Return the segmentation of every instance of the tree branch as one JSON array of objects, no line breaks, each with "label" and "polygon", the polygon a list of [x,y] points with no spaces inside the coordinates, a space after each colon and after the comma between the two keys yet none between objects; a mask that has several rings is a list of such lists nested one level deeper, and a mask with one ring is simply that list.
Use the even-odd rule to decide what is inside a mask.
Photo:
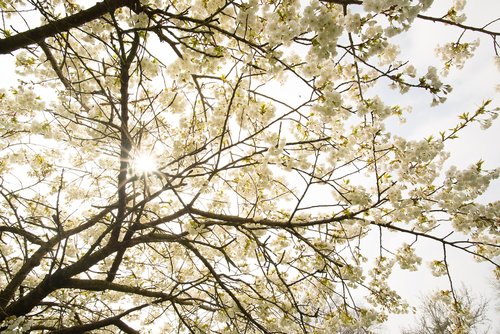
[{"label": "tree branch", "polygon": [[[0,308],[5,308],[8,304],[14,294],[16,289],[20,286],[31,270],[39,265],[47,253],[60,241],[70,236],[78,233],[86,229],[100,221],[105,216],[112,211],[113,207],[110,207],[105,209],[91,218],[85,223],[73,229],[64,232],[51,238],[51,239],[41,245],[38,250],[31,255],[6,286],[0,292]],[[0,321],[3,319],[0,313]]]},{"label": "tree branch", "polygon": [[137,287],[125,285],[118,284],[103,280],[99,280],[91,279],[93,280],[81,279],[68,279],[60,284],[61,288],[77,289],[93,291],[100,291],[111,290],[124,293],[135,294],[147,297],[159,298],[165,301],[177,299],[173,295],[161,292],[150,290],[144,289]]},{"label": "tree branch", "polygon": [[24,229],[19,228],[12,226],[0,226],[0,235],[4,232],[15,234],[21,236],[25,238],[32,243],[40,245],[44,243],[44,241],[37,236]]},{"label": "tree branch", "polygon": [[105,318],[101,320],[86,324],[69,327],[63,328],[52,332],[50,332],[54,334],[85,333],[89,331],[113,325],[119,328],[126,333],[140,333],[133,329],[124,323],[121,318],[133,312],[141,309],[145,307],[149,306],[149,304],[144,304],[136,307],[132,308],[117,315],[112,317]]},{"label": "tree branch", "polygon": [[32,44],[40,43],[45,39],[70,30],[92,21],[108,13],[125,6],[130,8],[135,12],[140,12],[140,4],[138,0],[104,0],[87,9],[73,15],[49,23],[43,26],[20,33],[0,40],[0,54],[6,54],[28,46]]},{"label": "tree branch", "polygon": [[492,36],[499,36],[500,32],[496,32],[484,29],[486,26],[482,28],[475,27],[466,25],[441,18],[427,16],[422,14],[418,14],[417,17],[421,19],[442,23],[455,26],[467,30],[475,31],[491,35]]}]

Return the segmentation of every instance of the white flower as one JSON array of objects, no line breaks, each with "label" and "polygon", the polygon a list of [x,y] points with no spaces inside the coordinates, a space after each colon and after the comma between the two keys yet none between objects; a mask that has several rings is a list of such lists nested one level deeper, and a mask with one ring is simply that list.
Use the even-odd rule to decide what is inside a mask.
[{"label": "white flower", "polygon": [[498,70],[500,71],[500,56],[495,56],[495,64]]},{"label": "white flower", "polygon": [[403,269],[409,270],[411,271],[415,271],[417,270],[417,266],[420,264],[422,259],[416,255],[410,245],[404,243],[402,247],[397,251],[396,258],[402,270]]},{"label": "white flower", "polygon": [[357,34],[360,33],[361,29],[361,17],[359,13],[355,13],[353,14],[350,10],[347,15],[345,17],[345,26],[347,31],[350,32]]},{"label": "white flower", "polygon": [[366,12],[367,11],[380,12],[386,8],[386,5],[383,3],[386,1],[380,0],[366,0],[364,1],[363,2],[363,6]]},{"label": "white flower", "polygon": [[453,6],[456,11],[460,11],[464,9],[466,4],[466,0],[454,0],[453,2]]},{"label": "white flower", "polygon": [[426,10],[427,9],[433,4],[434,0],[420,0],[420,3],[422,7],[422,10]]},{"label": "white flower", "polygon": [[134,27],[137,28],[147,28],[149,24],[149,17],[143,12],[140,13],[131,18],[134,23]]},{"label": "white flower", "polygon": [[447,269],[446,265],[443,261],[439,261],[435,260],[431,262],[430,261],[429,265],[432,275],[437,277],[445,275],[447,273]]},{"label": "white flower", "polygon": [[416,76],[416,68],[412,65],[411,64],[405,67],[405,73],[409,76],[413,78]]}]

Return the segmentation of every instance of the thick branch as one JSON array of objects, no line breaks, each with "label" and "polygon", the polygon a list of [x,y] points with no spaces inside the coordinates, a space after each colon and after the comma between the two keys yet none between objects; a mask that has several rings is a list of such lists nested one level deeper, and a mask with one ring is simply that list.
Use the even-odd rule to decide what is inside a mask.
[{"label": "thick branch", "polygon": [[15,234],[21,236],[25,238],[32,243],[39,244],[43,244],[43,241],[37,236],[24,229],[19,228],[11,226],[0,226],[0,235],[4,232]]},{"label": "thick branch", "polygon": [[[109,244],[90,255],[82,258],[78,261],[62,269],[60,269],[53,274],[44,278],[35,288],[6,307],[2,306],[2,312],[0,312],[0,322],[10,315],[20,316],[24,315],[30,311],[36,306],[48,295],[54,291],[63,287],[71,285],[74,286],[78,284],[83,289],[84,285],[91,290],[90,287],[98,291],[105,290],[109,288],[119,289],[121,285],[104,285],[98,281],[93,281],[97,283],[88,283],[91,281],[79,280],[71,280],[72,277],[87,270],[100,261],[121,249],[131,247],[135,245],[150,242],[154,239],[150,238],[147,235],[125,242]],[[173,234],[161,234],[161,241],[178,241],[181,236]],[[10,300],[12,293],[6,296],[10,299],[5,298],[5,306]],[[162,302],[165,296],[158,296]],[[8,292],[4,290],[4,294],[11,293],[10,289]],[[159,239],[159,234],[154,238]],[[136,293],[140,290],[134,290]]]},{"label": "thick branch", "polygon": [[[136,32],[129,54],[125,54],[123,41],[120,42],[123,50],[121,55],[122,59],[120,77],[120,91],[121,119],[120,160],[120,169],[118,177],[118,209],[116,221],[116,225],[111,233],[110,242],[117,242],[119,235],[126,213],[127,196],[126,189],[130,156],[130,152],[132,147],[132,142],[128,128],[129,112],[128,104],[129,102],[129,95],[128,91],[130,78],[129,69],[136,55],[140,41],[140,36]],[[107,281],[112,281],[115,277],[124,254],[125,249],[118,251],[116,258],[113,262],[107,277]]]},{"label": "thick branch", "polygon": [[106,0],[96,4],[92,7],[75,14],[49,23],[43,26],[20,33],[0,40],[0,54],[6,54],[27,46],[33,44],[39,43],[48,37],[52,37],[60,33],[69,31],[70,29],[75,28],[99,18],[100,17],[121,7],[128,7],[137,12],[139,11],[140,5],[138,0]]},{"label": "thick branch", "polygon": [[252,218],[248,218],[236,216],[220,214],[205,211],[191,207],[187,210],[192,214],[200,216],[215,221],[209,221],[202,224],[208,225],[215,225],[238,226],[245,224],[255,224],[263,227],[284,228],[292,227],[293,228],[322,225],[326,224],[354,218],[360,214],[369,210],[370,208],[361,209],[355,212],[347,214],[339,215],[322,219],[303,221],[289,222],[291,221],[283,221],[267,219],[255,220]]},{"label": "thick branch", "polygon": [[31,270],[39,265],[46,254],[60,241],[70,236],[78,233],[90,227],[98,222],[114,208],[111,207],[104,210],[90,219],[85,223],[75,228],[57,235],[52,238],[39,247],[39,249],[32,254],[0,293],[0,308],[5,308],[11,300],[11,299],[14,294],[16,289],[20,286]]},{"label": "thick branch", "polygon": [[121,318],[131,313],[139,310],[143,308],[148,306],[148,304],[144,304],[123,312],[117,315],[97,321],[91,323],[69,327],[58,330],[50,332],[54,334],[85,333],[94,330],[106,327],[113,325],[119,328],[127,333],[140,333],[133,329],[124,323]]},{"label": "thick branch", "polygon": [[135,294],[147,297],[159,298],[165,301],[177,299],[173,295],[157,291],[150,290],[144,289],[137,287],[118,284],[102,280],[73,279],[69,279],[61,283],[60,288],[79,289],[93,291],[100,291],[111,290],[124,293],[131,294]]},{"label": "thick branch", "polygon": [[[41,301],[48,295],[59,288],[67,280],[71,277],[86,270],[116,251],[116,249],[123,245],[108,245],[95,252],[95,253],[74,263],[63,269],[56,271],[53,275],[47,276],[33,289],[30,292],[13,302],[8,306],[4,308],[0,314],[0,322],[10,315],[21,316],[32,310]],[[9,302],[11,298],[0,301],[5,303]]]}]

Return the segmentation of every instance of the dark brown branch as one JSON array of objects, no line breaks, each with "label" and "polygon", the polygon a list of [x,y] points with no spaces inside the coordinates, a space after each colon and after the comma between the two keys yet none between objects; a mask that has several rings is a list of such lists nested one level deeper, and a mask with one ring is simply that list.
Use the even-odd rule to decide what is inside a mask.
[{"label": "dark brown branch", "polygon": [[102,280],[73,279],[69,279],[61,283],[60,288],[78,289],[92,291],[102,291],[109,290],[131,294],[135,294],[147,297],[160,298],[165,301],[177,299],[173,295],[166,293],[150,290],[144,289],[137,287],[118,284]]},{"label": "dark brown branch", "polygon": [[[500,32],[496,32],[488,30],[485,30],[486,26],[482,27],[478,27],[470,26],[455,22],[442,18],[427,16],[422,14],[418,14],[417,17],[421,19],[442,23],[455,26],[467,30],[475,31],[491,35],[492,36],[499,36]],[[350,5],[362,5],[364,1],[358,0],[320,0],[321,2],[333,4],[337,4],[345,6]],[[494,22],[498,20],[492,21]]]},{"label": "dark brown branch", "polygon": [[[95,264],[121,249],[148,242],[155,240],[170,242],[179,241],[182,235],[168,234],[156,234],[155,238],[151,238],[147,235],[125,242],[109,244],[92,254],[82,258],[78,261],[62,269],[60,269],[53,274],[44,278],[38,285],[27,294],[16,300],[6,307],[2,306],[2,312],[0,312],[0,322],[10,315],[20,316],[24,315],[30,311],[42,301],[46,296],[60,288],[71,283],[84,285],[85,281],[72,280],[71,277],[87,270]],[[11,299],[13,292],[9,291],[2,291],[8,298],[0,298],[0,301],[4,301],[6,306]],[[111,285],[116,288],[120,285]],[[102,290],[106,288],[101,284]],[[101,283],[96,283],[96,287],[100,284]],[[159,301],[163,301],[162,297]]]},{"label": "dark brown branch", "polygon": [[481,28],[465,25],[442,18],[432,17],[421,14],[418,14],[417,17],[421,19],[442,23],[455,26],[467,30],[475,31],[487,34],[494,36],[499,36],[500,32],[496,32],[488,30]]},{"label": "dark brown branch", "polygon": [[140,5],[138,0],[105,0],[94,5],[94,6],[73,15],[51,22],[43,26],[26,31],[0,40],[0,54],[7,54],[30,45],[42,42],[46,38],[55,36],[60,33],[69,31],[70,29],[75,28],[99,18],[108,13],[112,12],[117,9],[126,6],[137,12],[140,12]]},{"label": "dark brown branch", "polygon": [[[156,298],[157,301],[165,302],[169,301],[173,303],[184,305],[193,305],[191,298],[180,298],[173,294],[138,287],[119,284],[104,280],[88,279],[72,279],[74,278],[63,281],[59,286],[60,288],[85,290],[90,291],[104,291],[109,290],[118,292],[122,292],[126,294],[134,294],[146,297]],[[172,236],[166,235],[162,237],[158,235],[157,239],[169,239],[172,240]],[[200,308],[207,310],[213,311],[214,309],[199,304]]]},{"label": "dark brown branch", "polygon": [[37,236],[24,229],[19,228],[11,226],[0,226],[0,235],[4,232],[15,234],[19,235],[25,238],[32,243],[41,245],[42,243],[43,245],[43,240],[42,240]]},{"label": "dark brown branch", "polygon": [[215,225],[238,226],[242,224],[252,224],[260,227],[285,228],[291,228],[314,226],[323,225],[344,220],[357,218],[358,215],[369,210],[371,208],[364,208],[352,213],[337,215],[322,219],[303,221],[298,221],[294,222],[273,220],[269,219],[255,220],[252,218],[248,218],[237,216],[219,214],[201,210],[193,207],[189,207],[188,210],[191,214],[206,218],[208,221],[202,223],[205,225]]},{"label": "dark brown branch", "polygon": [[[139,35],[136,32],[128,55],[125,53],[123,40],[120,40],[122,51],[121,55],[122,59],[120,73],[120,93],[121,119],[120,160],[120,169],[118,177],[118,209],[116,221],[116,225],[111,233],[110,239],[110,243],[117,242],[119,235],[126,213],[127,196],[126,189],[130,156],[130,152],[132,148],[132,142],[128,128],[129,112],[128,104],[129,102],[129,94],[128,92],[130,76],[129,71],[131,64],[136,56],[140,41]],[[107,281],[112,281],[115,277],[124,254],[125,248],[118,252],[116,257],[112,264],[107,277]]]},{"label": "dark brown branch", "polygon": [[264,333],[271,333],[259,322],[246,310],[241,302],[237,297],[233,291],[222,281],[222,275],[219,275],[214,268],[209,262],[201,253],[199,250],[190,243],[186,241],[182,241],[181,244],[191,251],[204,265],[210,272],[212,276],[217,282],[224,291],[229,295],[236,305],[241,313],[245,316],[246,319],[252,323],[259,329]]},{"label": "dark brown branch", "polygon": [[74,91],[74,90],[71,83],[64,75],[57,61],[51,51],[49,47],[45,42],[46,41],[41,41],[39,44],[43,51],[57,76],[68,91]]},{"label": "dark brown branch", "polygon": [[122,330],[127,329],[126,333],[139,333],[138,331],[134,330],[123,322],[121,318],[135,311],[137,311],[145,307],[149,306],[149,304],[144,304],[122,312],[121,314],[90,323],[61,329],[52,332],[50,332],[54,334],[85,333],[97,329],[107,327],[113,325],[121,329]]},{"label": "dark brown branch", "polygon": [[[481,244],[470,241],[447,241],[446,239],[450,234],[444,237],[438,237],[427,233],[421,232],[411,229],[411,230],[396,226],[392,224],[381,224],[370,220],[370,224],[401,232],[414,235],[414,236],[434,240],[439,242],[445,246],[450,246],[468,253],[494,265],[495,266],[500,266],[494,260],[476,252],[469,250],[467,246],[461,246],[458,244],[467,243],[468,245]],[[360,219],[359,217],[354,219]]]},{"label": "dark brown branch", "polygon": [[[60,269],[53,274],[44,278],[38,285],[27,294],[13,302],[8,306],[4,308],[2,313],[0,313],[0,321],[2,321],[9,315],[21,316],[32,310],[40,302],[48,295],[59,288],[67,280],[72,276],[87,270],[95,264],[115,252],[117,248],[121,247],[123,245],[112,245],[108,245],[95,252],[94,254],[84,257],[79,261],[63,269]],[[5,298],[0,301],[8,303],[11,300]]]},{"label": "dark brown branch", "polygon": [[[44,257],[57,243],[66,238],[82,231],[97,223],[114,208],[111,207],[104,210],[90,219],[85,223],[73,229],[64,232],[51,238],[51,239],[40,246],[38,250],[33,253],[4,288],[0,293],[0,308],[5,308],[11,300],[11,299],[14,294],[16,289],[20,286],[31,270],[39,265]],[[1,313],[0,315],[0,319],[3,319]]]},{"label": "dark brown branch", "polygon": [[130,334],[140,334],[140,332],[127,325],[124,321],[120,320],[118,320],[113,324],[117,327],[122,331],[125,333]]}]

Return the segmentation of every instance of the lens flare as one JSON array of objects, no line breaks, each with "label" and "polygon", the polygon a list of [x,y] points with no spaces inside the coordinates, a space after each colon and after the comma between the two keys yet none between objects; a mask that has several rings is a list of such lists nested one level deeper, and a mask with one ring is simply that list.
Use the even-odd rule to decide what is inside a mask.
[{"label": "lens flare", "polygon": [[136,173],[141,174],[149,174],[157,170],[157,163],[155,158],[152,154],[143,152],[139,152],[141,153],[136,154],[133,159],[133,167]]}]

